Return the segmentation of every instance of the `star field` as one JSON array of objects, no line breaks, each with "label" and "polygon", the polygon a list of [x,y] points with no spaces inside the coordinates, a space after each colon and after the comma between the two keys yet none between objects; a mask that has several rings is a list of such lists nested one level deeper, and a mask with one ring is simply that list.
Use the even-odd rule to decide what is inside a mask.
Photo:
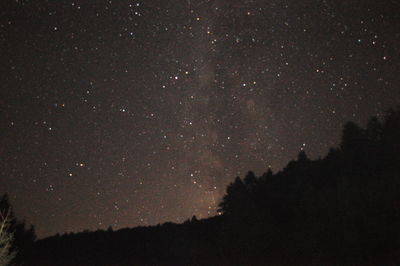
[{"label": "star field", "polygon": [[329,148],[338,144],[342,125],[349,120],[364,124],[371,115],[379,115],[400,102],[399,48],[400,44],[400,5],[395,1],[334,1],[328,0],[280,1],[238,0],[116,1],[37,1],[18,0],[1,2],[0,7],[0,111],[0,170],[1,176],[0,193],[8,192],[17,215],[35,225],[39,237],[65,232],[159,224],[167,221],[181,222],[195,215],[202,218],[217,214],[217,206],[228,184],[238,175],[242,176],[250,169],[261,175],[269,166],[277,172],[303,148],[312,159],[326,154]]}]

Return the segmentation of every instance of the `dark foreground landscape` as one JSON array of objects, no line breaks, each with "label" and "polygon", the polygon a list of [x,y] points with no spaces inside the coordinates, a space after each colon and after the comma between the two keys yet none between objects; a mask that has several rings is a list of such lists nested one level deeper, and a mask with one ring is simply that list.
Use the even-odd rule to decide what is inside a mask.
[{"label": "dark foreground landscape", "polygon": [[[221,216],[200,220],[194,217],[181,224],[166,223],[162,225],[129,229],[74,233],[53,236],[34,242],[33,229],[27,230],[14,218],[10,229],[15,231],[14,249],[18,249],[15,262],[27,265],[233,265],[400,265],[400,170],[400,109],[387,111],[383,118],[371,118],[365,129],[349,121],[344,127],[340,147],[332,148],[324,158],[310,161],[304,151],[300,152],[297,160],[289,162],[281,172],[273,173],[270,169],[259,178],[250,172],[242,179],[238,177],[227,187],[227,191],[220,205]],[[3,197],[1,204],[3,212],[8,205],[7,198]]]}]

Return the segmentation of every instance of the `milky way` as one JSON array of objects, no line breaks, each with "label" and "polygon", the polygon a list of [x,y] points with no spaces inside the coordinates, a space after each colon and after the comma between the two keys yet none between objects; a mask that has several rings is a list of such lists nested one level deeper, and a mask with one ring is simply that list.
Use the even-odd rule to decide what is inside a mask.
[{"label": "milky way", "polygon": [[87,1],[18,0],[2,1],[0,11],[0,111],[0,168],[1,174],[0,193],[8,192],[17,216],[34,224],[40,237],[65,232],[150,225],[171,221],[180,223],[194,215],[201,218],[217,214],[217,205],[230,181],[252,169],[259,176],[269,167],[278,172],[303,149],[314,159],[325,155],[330,147],[338,144],[342,125],[350,120],[364,125],[371,115],[381,116],[385,110],[400,103],[399,49],[400,45],[400,5],[395,1],[274,0],[268,1],[209,0]]}]

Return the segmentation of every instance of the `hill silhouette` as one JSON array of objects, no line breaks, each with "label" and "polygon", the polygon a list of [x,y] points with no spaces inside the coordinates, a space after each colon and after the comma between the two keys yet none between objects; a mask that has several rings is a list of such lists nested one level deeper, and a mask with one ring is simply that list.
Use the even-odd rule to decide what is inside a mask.
[{"label": "hill silhouette", "polygon": [[166,223],[162,225],[129,229],[74,233],[59,235],[36,241],[33,256],[27,257],[25,265],[245,265],[277,265],[382,264],[399,264],[400,225],[400,108],[388,111],[381,119],[371,118],[365,129],[350,121],[344,126],[339,148],[331,148],[326,157],[311,161],[304,151],[300,151],[297,160],[290,161],[283,170],[273,174],[271,169],[259,177],[250,171],[243,179],[238,177],[229,185],[220,205],[221,216],[198,220],[194,217],[182,224]]}]

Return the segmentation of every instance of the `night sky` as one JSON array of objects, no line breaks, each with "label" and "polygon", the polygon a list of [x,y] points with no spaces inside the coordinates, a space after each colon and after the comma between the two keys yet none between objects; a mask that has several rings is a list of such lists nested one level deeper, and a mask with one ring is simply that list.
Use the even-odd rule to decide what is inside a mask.
[{"label": "night sky", "polygon": [[355,0],[342,1],[332,0],[174,0],[103,1],[97,0],[66,1],[54,0],[1,0],[0,9],[0,194],[8,192],[17,217],[35,225],[39,237],[66,232],[151,225],[169,221],[181,222],[195,215],[202,218],[217,214],[217,205],[230,181],[252,169],[259,176],[270,166],[276,173],[303,148],[312,160],[326,155],[330,147],[338,145],[343,124],[352,120],[364,126],[368,118],[400,103],[400,5],[397,1]]}]

